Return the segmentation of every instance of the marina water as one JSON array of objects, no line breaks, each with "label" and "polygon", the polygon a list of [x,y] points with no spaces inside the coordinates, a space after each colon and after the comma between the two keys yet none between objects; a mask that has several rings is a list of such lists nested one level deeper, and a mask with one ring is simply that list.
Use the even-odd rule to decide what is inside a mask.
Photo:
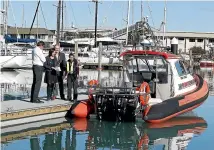
[{"label": "marina water", "polygon": [[[31,127],[31,129],[27,129],[19,133],[12,133],[17,135],[17,138],[1,143],[1,150],[67,150],[102,149],[142,149],[165,150],[167,149],[176,150],[186,149],[191,150],[212,149],[214,136],[214,111],[214,68],[207,68],[205,69],[199,69],[194,71],[201,75],[208,82],[210,91],[208,99],[198,108],[184,115],[197,116],[206,122],[206,126],[203,125],[195,128],[189,125],[189,127],[178,129],[180,127],[168,126],[165,128],[158,128],[154,130],[147,127],[143,121],[138,121],[134,123],[124,123],[106,122],[104,121],[100,122],[94,118],[88,120],[84,119],[74,120],[66,120],[63,118],[47,121],[45,121],[44,125],[36,128],[37,123],[32,123],[35,127]],[[32,70],[17,70],[15,71],[2,71],[0,75],[1,77],[1,101],[15,100],[17,99],[21,100],[30,96],[30,90],[32,82]],[[89,70],[83,70],[80,72],[79,83],[79,87],[78,91],[80,94],[86,92],[86,86],[88,81],[92,79],[96,79],[98,75],[97,71]],[[104,85],[115,86],[119,81],[122,75],[122,73],[118,71],[103,71],[101,77]],[[42,87],[40,92],[40,96],[46,96],[46,86],[43,82]],[[191,132],[191,128],[198,129],[194,131],[203,131],[201,132]],[[1,135],[2,137],[8,135]]]}]

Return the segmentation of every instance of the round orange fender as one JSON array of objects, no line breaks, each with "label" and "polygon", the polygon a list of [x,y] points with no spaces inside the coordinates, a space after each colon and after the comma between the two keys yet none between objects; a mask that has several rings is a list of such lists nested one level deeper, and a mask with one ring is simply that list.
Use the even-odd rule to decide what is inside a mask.
[{"label": "round orange fender", "polygon": [[97,86],[98,84],[98,80],[90,80],[88,83],[89,86],[91,86],[91,88],[89,88],[89,92],[90,94],[88,96],[89,100],[93,100],[93,95],[91,93],[93,90],[92,86],[96,86],[95,85]]},{"label": "round orange fender", "polygon": [[145,95],[141,95],[139,96],[140,100],[140,103],[144,106],[146,106],[148,103],[150,97],[149,93],[150,95],[150,88],[148,83],[147,82],[143,82],[140,87],[139,90],[139,92],[144,92],[147,94]]},{"label": "round orange fender", "polygon": [[88,83],[89,87],[90,86],[98,85],[98,80],[90,80]]}]

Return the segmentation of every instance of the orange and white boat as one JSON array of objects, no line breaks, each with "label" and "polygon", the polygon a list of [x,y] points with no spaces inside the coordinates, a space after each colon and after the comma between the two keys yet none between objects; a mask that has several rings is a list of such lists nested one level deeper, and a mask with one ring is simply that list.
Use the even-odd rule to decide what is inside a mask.
[{"label": "orange and white boat", "polygon": [[123,78],[121,79],[120,86],[116,87],[105,87],[96,80],[92,80],[89,82],[90,88],[89,100],[78,102],[73,106],[69,112],[70,115],[77,117],[89,117],[91,113],[96,113],[99,120],[100,119],[111,119],[120,121],[135,120],[138,113],[142,114],[142,119],[147,122],[154,123],[159,123],[194,109],[201,105],[207,98],[209,93],[208,84],[200,75],[191,73],[185,65],[180,57],[176,55],[167,53],[147,50],[135,50],[133,51],[127,51],[121,54],[120,57],[124,67],[123,72]]}]

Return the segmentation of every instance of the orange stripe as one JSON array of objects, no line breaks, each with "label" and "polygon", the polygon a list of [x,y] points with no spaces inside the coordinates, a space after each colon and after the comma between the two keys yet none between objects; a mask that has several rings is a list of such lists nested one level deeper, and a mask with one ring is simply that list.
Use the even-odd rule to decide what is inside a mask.
[{"label": "orange stripe", "polygon": [[196,101],[204,96],[204,94],[208,92],[208,86],[206,81],[204,81],[202,88],[198,91],[186,96],[185,97],[184,99],[180,100],[179,101],[179,106],[182,106],[190,103],[194,101]]},{"label": "orange stripe", "polygon": [[159,123],[174,117],[181,114],[189,111],[196,108],[202,104],[203,102],[200,103],[200,104],[193,106],[189,108],[188,108],[176,113],[162,119],[156,120],[148,120],[145,122],[155,123]]},{"label": "orange stripe", "polygon": [[206,122],[203,118],[195,117],[181,117],[179,118],[174,118],[168,121],[159,123],[160,124],[149,124],[149,126],[147,127],[152,128],[157,128],[172,127],[178,125],[186,125],[193,124],[202,123],[206,123]]}]

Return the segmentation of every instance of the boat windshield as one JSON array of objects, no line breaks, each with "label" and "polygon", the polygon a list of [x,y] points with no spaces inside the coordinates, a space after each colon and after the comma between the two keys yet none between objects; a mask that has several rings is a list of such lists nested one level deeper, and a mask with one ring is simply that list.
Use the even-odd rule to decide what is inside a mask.
[{"label": "boat windshield", "polygon": [[167,71],[166,65],[166,61],[162,58],[161,57],[159,58],[155,57],[157,58],[152,57],[148,58],[139,57],[135,57],[134,59],[127,61],[125,66],[126,66],[129,73],[138,72],[156,72],[156,69],[158,73],[159,72]]},{"label": "boat windshield", "polygon": [[127,75],[130,81],[133,81],[135,87],[136,86],[140,86],[138,85],[143,83],[144,81],[149,83],[153,81],[154,81],[155,78],[158,78],[159,81],[164,82],[166,82],[162,80],[167,80],[164,78],[167,78],[168,74],[168,64],[164,58],[160,57],[142,57],[138,56],[136,57],[132,57],[134,58],[125,61],[126,71],[127,69]]}]

